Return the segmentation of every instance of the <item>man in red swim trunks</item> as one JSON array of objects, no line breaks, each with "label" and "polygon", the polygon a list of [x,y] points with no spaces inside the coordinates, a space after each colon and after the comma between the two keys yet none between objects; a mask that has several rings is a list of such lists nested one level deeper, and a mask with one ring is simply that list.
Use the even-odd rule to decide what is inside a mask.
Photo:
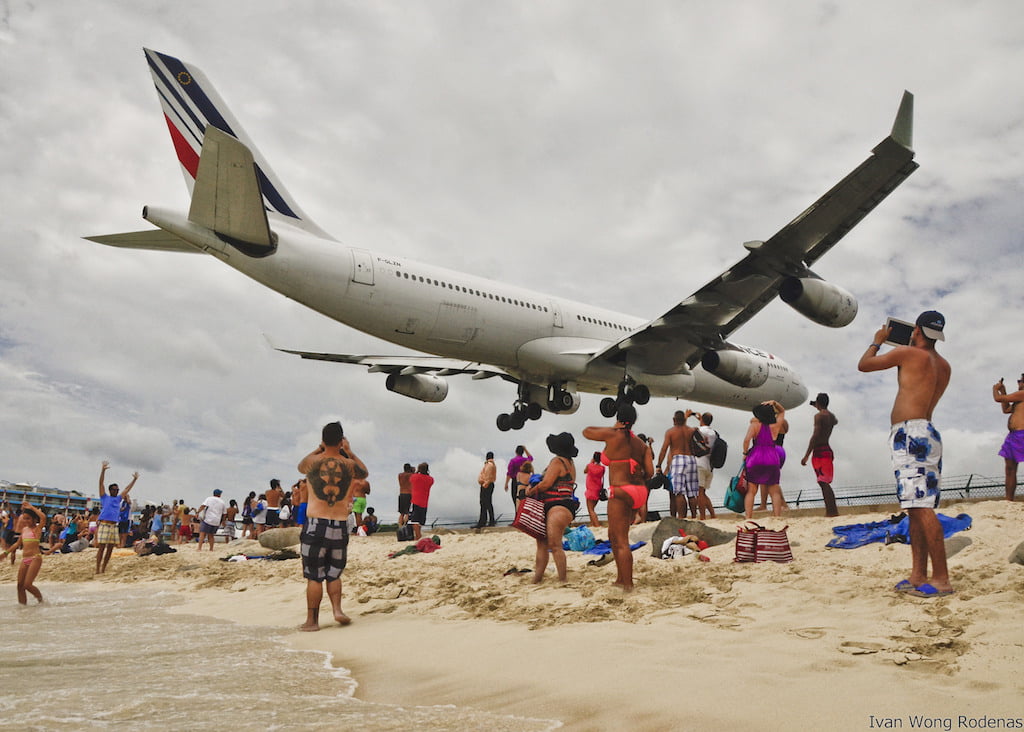
[{"label": "man in red swim trunks", "polygon": [[818,410],[814,417],[814,426],[806,452],[801,461],[801,465],[805,467],[810,456],[817,481],[821,488],[827,517],[839,516],[831,484],[834,478],[834,457],[829,441],[833,429],[839,421],[829,409],[829,397],[827,393],[820,393],[810,404]]}]

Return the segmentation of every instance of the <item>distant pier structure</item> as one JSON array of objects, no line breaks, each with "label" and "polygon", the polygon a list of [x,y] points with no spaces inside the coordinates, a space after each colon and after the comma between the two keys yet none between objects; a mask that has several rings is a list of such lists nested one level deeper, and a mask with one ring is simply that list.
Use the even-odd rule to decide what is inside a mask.
[{"label": "distant pier structure", "polygon": [[94,502],[93,498],[76,491],[68,491],[23,483],[11,483],[0,479],[0,498],[16,509],[26,500],[49,515],[57,511],[68,511],[78,513],[83,513],[91,509]]}]

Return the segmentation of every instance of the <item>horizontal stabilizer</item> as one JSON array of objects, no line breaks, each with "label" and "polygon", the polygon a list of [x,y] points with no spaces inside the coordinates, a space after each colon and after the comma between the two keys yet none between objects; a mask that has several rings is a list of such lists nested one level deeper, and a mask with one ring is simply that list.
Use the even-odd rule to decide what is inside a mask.
[{"label": "horizontal stabilizer", "polygon": [[200,253],[200,250],[178,237],[159,229],[148,230],[107,235],[83,237],[87,239],[105,245],[124,248],[160,251],[168,251],[192,253]]},{"label": "horizontal stabilizer", "polygon": [[274,247],[274,238],[270,230],[252,154],[246,146],[230,135],[211,125],[206,128],[188,217],[191,222],[214,231],[232,243],[243,243],[270,252]]}]

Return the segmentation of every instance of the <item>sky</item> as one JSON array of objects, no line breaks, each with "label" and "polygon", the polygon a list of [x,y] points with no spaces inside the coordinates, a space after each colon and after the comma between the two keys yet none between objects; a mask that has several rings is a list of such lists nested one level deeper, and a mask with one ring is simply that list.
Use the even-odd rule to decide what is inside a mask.
[{"label": "sky", "polygon": [[[1013,2],[607,2],[263,2],[259,1],[47,3],[0,1],[0,196],[0,479],[95,493],[101,461],[111,461],[109,479],[123,484],[138,470],[137,499],[198,504],[216,487],[238,500],[277,477],[290,486],[298,460],[318,445],[321,425],[337,418],[371,471],[371,503],[386,522],[396,515],[396,476],[404,462],[428,461],[436,479],[429,518],[471,521],[477,514],[477,472],[488,449],[503,463],[522,442],[546,465],[545,436],[565,430],[575,433],[584,459],[595,447],[578,436],[587,424],[605,424],[592,394],[574,416],[546,415],[519,432],[499,433],[493,422],[516,398],[511,384],[452,376],[447,401],[427,405],[386,391],[383,376],[358,367],[306,361],[271,350],[265,337],[293,349],[355,353],[403,353],[400,349],[329,320],[205,257],[112,249],[80,237],[150,228],[139,216],[146,203],[187,210],[188,197],[141,49],[149,46],[203,68],[294,197],[317,223],[345,243],[492,277],[644,317],[657,317],[746,254],[741,242],[768,238],[859,164],[889,131],[904,88],[915,93],[914,149],[921,167],[814,267],[817,273],[855,294],[861,313],[846,329],[824,329],[776,300],[731,338],[779,355],[799,372],[812,393],[827,391],[839,423],[833,436],[837,487],[891,482],[886,444],[895,373],[859,374],[855,364],[887,315],[912,321],[925,308],[943,311],[953,379],[933,418],[945,438],[945,474],[1001,476],[1005,418],[991,398],[991,385],[1003,376],[1011,387],[1024,368],[1020,326],[1024,164],[1024,98],[1017,91],[1024,62],[1024,18]],[[815,410],[791,409],[783,487],[788,496],[817,491],[810,468],[799,467]],[[733,448],[710,493],[717,498],[737,466],[748,414],[715,407],[716,426]],[[661,437],[676,409],[707,407],[687,400],[656,399],[641,409],[637,429]],[[512,502],[499,495],[495,508],[509,520]]]}]

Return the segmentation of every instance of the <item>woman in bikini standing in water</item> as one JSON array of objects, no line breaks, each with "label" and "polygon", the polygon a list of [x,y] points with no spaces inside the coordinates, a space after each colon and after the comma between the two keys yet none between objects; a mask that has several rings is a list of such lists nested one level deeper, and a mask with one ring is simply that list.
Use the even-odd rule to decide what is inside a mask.
[{"label": "woman in bikini standing in water", "polygon": [[629,543],[629,529],[634,511],[644,505],[647,499],[646,481],[654,475],[652,455],[647,444],[631,432],[637,417],[635,408],[630,404],[619,406],[614,427],[588,427],[582,432],[585,438],[606,443],[602,460],[608,464],[609,494],[607,509],[608,535],[617,569],[617,578],[615,584],[628,591],[633,589],[633,560]]},{"label": "woman in bikini standing in water", "polygon": [[33,584],[41,568],[42,556],[40,549],[40,535],[46,523],[46,517],[44,513],[26,501],[22,505],[22,513],[18,518],[16,526],[20,535],[16,542],[4,553],[5,557],[20,547],[22,551],[22,561],[18,569],[17,588],[18,602],[23,605],[27,604],[27,594],[31,593],[39,602],[43,602],[42,594]]}]

